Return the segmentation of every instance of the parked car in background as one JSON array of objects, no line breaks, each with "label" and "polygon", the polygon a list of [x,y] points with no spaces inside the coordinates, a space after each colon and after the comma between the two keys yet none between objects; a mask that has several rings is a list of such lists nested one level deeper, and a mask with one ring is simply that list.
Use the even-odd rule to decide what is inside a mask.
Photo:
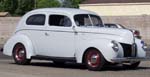
[{"label": "parked car in background", "polygon": [[[116,28],[127,29],[129,28],[125,28],[123,25],[119,24],[107,23],[104,24],[106,28]],[[134,33],[134,36],[140,39],[142,38],[140,34],[140,31],[139,30],[129,29],[130,30]]]},{"label": "parked car in background", "polygon": [[33,59],[40,59],[51,60],[55,63],[64,64],[62,63],[69,62],[82,63],[86,65],[89,70],[95,70],[93,71],[101,70],[107,64],[122,64],[128,68],[137,68],[140,63],[140,61],[147,60],[146,57],[145,45],[143,41],[140,39],[136,39],[131,31],[125,29],[111,28],[106,28],[102,27],[103,23],[100,17],[96,13],[89,11],[77,9],[61,8],[47,8],[43,9],[39,9],[31,11],[24,15],[18,24],[14,33],[14,34],[7,42],[4,46],[4,51],[2,52],[6,55],[13,56],[15,63],[24,65],[25,64],[29,64],[32,58]]}]

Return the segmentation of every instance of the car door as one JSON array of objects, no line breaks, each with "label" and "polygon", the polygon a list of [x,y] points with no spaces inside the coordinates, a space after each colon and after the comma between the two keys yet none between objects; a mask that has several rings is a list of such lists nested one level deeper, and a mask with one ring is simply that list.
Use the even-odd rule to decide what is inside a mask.
[{"label": "car door", "polygon": [[45,40],[45,33],[44,35],[46,27],[45,24],[46,26],[46,19],[47,21],[46,17],[47,19],[46,14],[45,12],[40,12],[38,13],[34,13],[28,16],[27,15],[27,19],[25,23],[26,23],[26,26],[27,30],[26,28],[23,32],[22,30],[23,34],[24,34],[28,36],[32,42],[32,44],[34,48],[35,54],[38,55],[44,55],[43,52],[45,48],[44,45],[45,47],[45,42],[47,41],[42,41],[40,40]]},{"label": "car door", "polygon": [[55,14],[50,14],[49,17],[49,22],[48,20],[49,24],[47,26],[47,30],[46,28],[47,32],[45,34],[45,40],[47,41],[46,44],[45,48],[46,48],[44,52],[46,53],[44,54],[48,56],[59,57],[74,57],[75,53],[74,55],[75,50],[74,43],[74,32],[72,28],[72,22],[70,18],[69,16],[68,18],[68,16],[64,14],[54,13]]}]

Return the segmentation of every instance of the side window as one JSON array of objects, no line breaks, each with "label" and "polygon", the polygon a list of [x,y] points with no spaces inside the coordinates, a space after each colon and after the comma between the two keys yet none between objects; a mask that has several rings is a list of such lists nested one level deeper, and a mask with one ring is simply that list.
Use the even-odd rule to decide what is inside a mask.
[{"label": "side window", "polygon": [[104,25],[103,25],[100,17],[95,15],[90,15],[92,22],[94,26],[104,27]]},{"label": "side window", "polygon": [[44,25],[45,23],[45,18],[46,16],[42,14],[35,14],[37,15],[33,15],[27,18],[26,24],[29,25]]},{"label": "side window", "polygon": [[61,15],[50,15],[49,18],[49,25],[54,26],[68,27],[70,27],[72,25],[71,21],[67,16]]},{"label": "side window", "polygon": [[89,14],[77,14],[79,15],[75,15],[74,18],[75,22],[77,26],[92,26],[92,24],[88,15]]}]

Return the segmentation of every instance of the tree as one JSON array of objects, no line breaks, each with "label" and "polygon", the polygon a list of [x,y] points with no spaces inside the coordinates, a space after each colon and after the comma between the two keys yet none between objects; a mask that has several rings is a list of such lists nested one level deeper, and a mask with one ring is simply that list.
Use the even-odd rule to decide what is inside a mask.
[{"label": "tree", "polygon": [[55,7],[60,7],[60,3],[56,0],[37,0],[37,8],[42,8]]},{"label": "tree", "polygon": [[34,7],[34,0],[0,0],[0,11],[3,11],[8,12],[13,15],[15,14],[19,15],[23,15],[24,14],[28,11],[32,10]]},{"label": "tree", "polygon": [[64,0],[62,4],[62,8],[63,7],[75,8],[79,8],[79,4],[83,1],[85,0]]},{"label": "tree", "polygon": [[34,9],[34,0],[18,0],[18,7],[15,12],[17,15],[22,15],[31,10]]},{"label": "tree", "polygon": [[[2,11],[8,12],[13,15],[22,15],[31,10],[37,8],[43,8],[56,7],[60,7],[60,6],[64,7],[77,8],[79,7],[79,3],[82,3],[80,2],[85,0],[0,0],[0,13],[1,11],[4,12]],[[61,1],[63,1],[62,4],[61,6]]]},{"label": "tree", "polygon": [[3,0],[0,0],[0,11],[1,13],[4,9],[3,8]]},{"label": "tree", "polygon": [[14,13],[14,9],[15,11],[17,7],[17,0],[0,0],[0,11],[6,11],[10,13]]}]

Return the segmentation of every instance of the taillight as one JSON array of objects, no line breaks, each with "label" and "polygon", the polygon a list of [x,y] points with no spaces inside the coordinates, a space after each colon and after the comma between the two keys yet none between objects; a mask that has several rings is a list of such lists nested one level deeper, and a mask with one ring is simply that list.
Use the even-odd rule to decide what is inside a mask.
[{"label": "taillight", "polygon": [[134,36],[140,39],[141,39],[140,32],[135,30],[133,33],[134,33]]},{"label": "taillight", "polygon": [[134,36],[140,36],[140,32],[138,31],[134,31]]}]

